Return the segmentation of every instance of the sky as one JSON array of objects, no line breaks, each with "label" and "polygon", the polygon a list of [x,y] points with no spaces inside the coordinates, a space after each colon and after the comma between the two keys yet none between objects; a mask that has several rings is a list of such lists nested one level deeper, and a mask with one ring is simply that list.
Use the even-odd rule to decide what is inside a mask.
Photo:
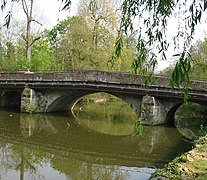
[{"label": "sky", "polygon": [[[71,2],[72,2],[70,11],[61,11],[61,2],[57,0],[34,0],[34,6],[33,15],[34,19],[43,24],[43,29],[46,28],[51,28],[57,24],[58,20],[62,20],[65,19],[69,16],[71,16],[76,15],[77,11],[77,6],[79,2],[79,0],[71,0]],[[0,10],[0,20],[1,22],[4,21],[4,18],[8,11],[12,10],[13,14],[13,18],[21,20],[25,20],[25,14],[23,13],[21,3],[17,4],[13,6],[7,5],[6,8],[3,13]]]},{"label": "sky", "polygon": [[77,10],[77,6],[79,2],[79,0],[71,0],[72,4],[71,9],[70,11],[60,11],[61,7],[59,6],[61,5],[60,1],[56,0],[36,0],[36,7],[37,7],[40,14],[46,22],[46,26],[50,27],[56,25],[58,21],[58,19],[61,20],[67,18],[69,16],[77,15],[76,14]]}]

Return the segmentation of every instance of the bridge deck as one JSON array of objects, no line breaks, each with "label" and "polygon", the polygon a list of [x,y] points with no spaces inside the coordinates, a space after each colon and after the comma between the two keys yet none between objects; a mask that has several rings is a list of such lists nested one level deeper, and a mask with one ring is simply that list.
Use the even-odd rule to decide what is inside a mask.
[{"label": "bridge deck", "polygon": [[[183,98],[182,90],[178,88],[173,88],[169,86],[170,79],[165,77],[155,76],[154,83],[149,85],[146,90],[144,85],[146,77],[145,76],[123,73],[106,72],[98,71],[72,71],[68,72],[58,72],[44,73],[22,72],[14,72],[16,73],[4,72],[0,73],[0,88],[18,88],[23,89],[27,85],[31,88],[37,89],[48,88],[74,89],[88,89],[96,91],[113,92],[131,93],[136,94],[144,95],[146,94],[158,97],[179,98]],[[207,82],[197,81],[191,81],[189,94],[189,98],[193,99],[196,101],[207,101]]]}]

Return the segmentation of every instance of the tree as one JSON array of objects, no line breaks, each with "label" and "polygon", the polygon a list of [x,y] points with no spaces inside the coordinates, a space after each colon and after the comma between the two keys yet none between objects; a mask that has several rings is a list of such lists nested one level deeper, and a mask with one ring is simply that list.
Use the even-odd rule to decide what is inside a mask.
[{"label": "tree", "polygon": [[194,64],[192,68],[191,74],[190,74],[193,79],[199,80],[203,80],[207,81],[207,38],[205,38],[204,41],[198,41],[194,44],[192,46],[190,49],[190,52],[194,60]]},{"label": "tree", "polygon": [[[207,40],[205,37],[204,41],[197,41],[191,46],[190,50],[189,50],[192,57],[194,61],[193,65],[191,69],[190,74],[191,79],[196,80],[202,80],[207,81]],[[173,70],[173,66],[171,65],[159,73],[160,75],[164,75],[170,77],[170,74],[171,76]]]},{"label": "tree", "polygon": [[114,33],[114,31],[116,31],[118,27],[118,18],[117,11],[118,7],[115,6],[115,2],[114,1],[104,0],[81,0],[79,6],[78,10],[78,14],[84,18],[89,25],[89,26],[93,27],[92,31],[93,35],[92,36],[92,40],[94,47],[94,49],[98,49],[98,45],[100,47],[105,38],[103,33],[105,29],[110,33]]},{"label": "tree", "polygon": [[[28,0],[30,1],[24,0],[13,0],[9,3],[17,3],[21,4],[23,11],[26,16],[26,29],[25,33],[22,33],[22,37],[24,40],[26,44],[26,49],[25,56],[26,54],[26,58],[30,63],[32,54],[31,51],[32,51],[32,47],[36,41],[40,39],[42,37],[38,35],[39,36],[34,37],[32,31],[32,23],[34,22],[40,25],[42,25],[40,22],[35,19],[34,20],[33,14],[34,4],[34,0]],[[9,11],[5,18],[5,24],[8,29],[12,16],[12,11]],[[59,0],[65,5],[61,8],[64,9],[69,9],[71,2],[70,0]],[[9,1],[5,0],[2,0],[1,3],[1,9],[4,10]]]},{"label": "tree", "polygon": [[28,60],[29,62],[31,59],[31,54],[32,46],[36,41],[40,39],[40,36],[33,38],[32,35],[32,22],[35,22],[39,24],[40,25],[42,24],[38,22],[38,21],[33,18],[33,14],[34,0],[30,0],[30,2],[28,2],[25,0],[21,0],[23,10],[26,16],[27,21],[25,22],[27,23],[26,28],[26,34],[22,36],[26,43],[26,57]]},{"label": "tree", "polygon": [[16,62],[19,57],[19,54],[17,46],[18,46],[19,41],[20,37],[19,34],[21,34],[21,30],[22,24],[21,22],[15,19],[11,22],[11,26],[8,27],[8,30],[6,27],[2,27],[1,30],[1,37],[0,41],[1,47],[1,54],[0,69],[4,71],[7,70],[12,70],[16,69],[14,67]]},{"label": "tree", "polygon": [[[1,10],[3,11],[6,7],[8,3],[20,3],[23,1],[21,0],[13,0],[9,1],[5,0],[1,0],[0,7],[1,5]],[[70,9],[71,1],[72,0],[57,0],[61,2],[63,6],[62,5],[62,10],[68,10]],[[9,11],[6,16],[5,19],[5,24],[8,28],[12,17],[12,13],[13,12]]]},{"label": "tree", "polygon": [[[102,45],[102,48],[96,49],[94,49],[92,38],[93,33],[91,28],[82,17],[76,16],[77,17],[72,17],[62,22],[57,26],[59,27],[54,29],[60,29],[60,35],[56,36],[60,39],[54,42],[59,43],[55,45],[56,49],[56,58],[58,62],[57,64],[58,64],[62,67],[61,70],[75,70],[80,69],[84,70],[93,69],[97,69],[102,70],[106,69],[107,65],[107,60],[109,48],[111,45],[108,48],[106,43]],[[62,26],[62,29],[58,28]]]},{"label": "tree", "polygon": [[54,71],[59,70],[58,68],[59,66],[55,60],[55,52],[51,45],[48,41],[47,36],[43,37],[45,38],[42,38],[35,43],[32,48],[33,54],[33,58],[32,56],[31,61],[30,68],[31,66],[31,71],[36,71],[34,72],[41,71]]}]

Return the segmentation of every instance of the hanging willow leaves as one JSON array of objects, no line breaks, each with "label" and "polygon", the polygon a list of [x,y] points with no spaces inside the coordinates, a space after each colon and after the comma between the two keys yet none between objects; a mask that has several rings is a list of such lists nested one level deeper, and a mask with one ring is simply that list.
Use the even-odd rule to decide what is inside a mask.
[{"label": "hanging willow leaves", "polygon": [[134,134],[137,138],[138,137],[142,136],[143,132],[142,119],[140,118],[135,122],[134,127]]},{"label": "hanging willow leaves", "polygon": [[[132,66],[135,73],[148,73],[150,76],[155,69],[155,68],[158,61],[157,57],[162,57],[163,61],[167,59],[166,55],[166,51],[168,51],[169,45],[174,39],[174,48],[176,48],[180,57],[176,60],[175,64],[175,68],[172,75],[171,85],[178,87],[183,87],[184,95],[186,101],[187,97],[189,81],[189,74],[192,64],[192,59],[188,51],[192,41],[195,31],[196,26],[200,23],[204,13],[207,9],[207,0],[192,1],[188,0],[180,0],[176,1],[172,0],[138,0],[140,1],[132,0],[124,0],[122,4],[122,17],[120,27],[120,32],[123,33],[129,33],[135,29],[139,30],[139,34],[137,37],[137,52],[138,56],[133,62]],[[178,20],[178,25],[174,29],[176,32],[173,38],[169,39],[167,37],[167,33],[168,23],[171,17],[176,17]],[[119,32],[119,37],[121,35]]]},{"label": "hanging willow leaves", "polygon": [[186,103],[188,100],[188,89],[190,82],[189,74],[191,69],[192,65],[194,62],[191,56],[188,52],[184,51],[183,51],[178,62],[176,64],[174,70],[173,70],[171,79],[170,83],[172,87],[176,87],[181,88],[184,95],[184,102]]},{"label": "hanging willow leaves", "polygon": [[8,30],[9,26],[11,20],[12,14],[10,13],[8,13],[5,18],[5,22],[4,26],[8,27],[7,28]]},{"label": "hanging willow leaves", "polygon": [[61,1],[61,2],[63,5],[62,10],[70,10],[71,0],[59,0],[57,1]]},{"label": "hanging willow leaves", "polygon": [[109,60],[108,66],[110,62],[110,65],[113,67],[115,63],[115,62],[118,58],[122,56],[123,47],[124,45],[124,41],[123,34],[120,33],[120,35],[118,35],[116,40],[115,43],[114,48],[115,46],[114,50],[115,50]]}]

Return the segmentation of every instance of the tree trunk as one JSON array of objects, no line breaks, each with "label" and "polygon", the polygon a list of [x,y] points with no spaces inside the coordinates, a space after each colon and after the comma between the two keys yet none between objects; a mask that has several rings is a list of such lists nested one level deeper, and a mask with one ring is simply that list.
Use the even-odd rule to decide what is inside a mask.
[{"label": "tree trunk", "polygon": [[26,57],[29,62],[31,61],[32,51],[31,53],[32,49],[32,46],[36,40],[37,42],[37,40],[41,38],[39,37],[33,39],[32,36],[32,31],[31,33],[32,26],[31,28],[32,24],[32,20],[33,21],[39,24],[40,25],[41,25],[38,21],[34,20],[32,16],[33,12],[33,6],[34,0],[30,0],[30,4],[28,6],[28,2],[27,4],[26,0],[22,0],[22,4],[23,10],[26,15],[27,19],[27,23],[26,36],[23,36],[24,39],[26,43]]},{"label": "tree trunk", "polygon": [[31,19],[30,15],[27,19],[27,25],[26,40],[27,38],[26,45],[26,57],[28,60],[29,62],[31,59],[31,46],[32,42],[31,33]]}]

